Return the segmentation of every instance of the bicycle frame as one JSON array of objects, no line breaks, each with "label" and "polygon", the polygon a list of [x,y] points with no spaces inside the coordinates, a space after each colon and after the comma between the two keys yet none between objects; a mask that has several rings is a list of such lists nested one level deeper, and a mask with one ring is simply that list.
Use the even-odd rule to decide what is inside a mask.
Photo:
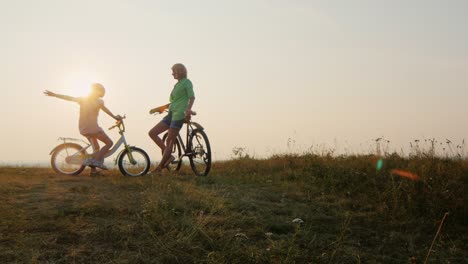
[{"label": "bicycle frame", "polygon": [[188,143],[191,138],[191,133],[194,129],[193,126],[195,126],[195,129],[204,130],[204,128],[199,124],[195,122],[193,122],[189,120],[189,121],[186,122],[186,138],[187,145],[185,145],[179,132],[177,136],[177,139],[181,146],[182,150],[182,154],[180,158],[181,161],[182,157],[186,156],[188,157],[193,156],[193,152],[189,152],[189,147]]}]

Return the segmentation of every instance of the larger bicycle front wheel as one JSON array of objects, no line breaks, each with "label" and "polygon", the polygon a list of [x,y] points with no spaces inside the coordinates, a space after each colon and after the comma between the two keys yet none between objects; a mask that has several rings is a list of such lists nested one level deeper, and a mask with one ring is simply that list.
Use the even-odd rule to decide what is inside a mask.
[{"label": "larger bicycle front wheel", "polygon": [[85,168],[85,167],[82,163],[85,156],[86,152],[80,145],[73,143],[65,143],[56,147],[53,152],[51,158],[51,165],[54,171],[59,174],[66,175],[77,175],[81,173]]},{"label": "larger bicycle front wheel", "polygon": [[189,146],[190,151],[189,158],[192,169],[197,176],[205,176],[209,173],[211,166],[211,151],[210,144],[206,133],[202,130],[197,129],[192,132],[190,139]]},{"label": "larger bicycle front wheel", "polygon": [[130,153],[127,149],[122,152],[118,159],[118,163],[119,169],[123,175],[128,176],[136,177],[137,176],[142,176],[146,174],[149,170],[150,166],[150,161],[149,157],[145,151],[139,148],[135,147],[130,147]]}]

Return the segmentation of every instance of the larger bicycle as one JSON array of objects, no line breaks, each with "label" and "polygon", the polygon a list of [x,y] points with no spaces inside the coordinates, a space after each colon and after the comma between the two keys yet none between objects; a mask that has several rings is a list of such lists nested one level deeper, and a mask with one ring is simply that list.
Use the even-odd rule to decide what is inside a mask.
[{"label": "larger bicycle", "polygon": [[[209,142],[208,137],[203,126],[189,119],[185,120],[186,132],[184,141],[179,131],[172,149],[172,155],[177,158],[167,166],[168,170],[173,171],[179,171],[183,163],[183,158],[186,157],[189,159],[190,165],[196,176],[206,176],[210,172],[212,159],[210,143]],[[167,131],[163,136],[163,141],[166,141],[168,134]],[[193,117],[198,113],[193,112]]]}]

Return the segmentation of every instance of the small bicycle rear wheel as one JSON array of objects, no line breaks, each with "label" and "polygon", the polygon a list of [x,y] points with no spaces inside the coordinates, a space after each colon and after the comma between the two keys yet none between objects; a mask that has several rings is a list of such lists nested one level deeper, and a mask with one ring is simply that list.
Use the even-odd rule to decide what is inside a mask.
[{"label": "small bicycle rear wheel", "polygon": [[139,148],[135,147],[130,147],[131,155],[133,158],[134,163],[133,164],[129,156],[130,154],[127,149],[122,152],[118,159],[118,163],[119,169],[123,175],[132,177],[141,176],[145,175],[149,170],[150,166],[150,161],[149,157],[145,151]]},{"label": "small bicycle rear wheel", "polygon": [[[182,164],[181,159],[181,146],[179,141],[176,137],[172,150],[172,155],[176,158],[174,162],[170,164],[166,167],[169,171],[179,171],[181,167]],[[165,142],[167,138],[168,134],[169,133],[165,133],[163,136],[163,142]]]},{"label": "small bicycle rear wheel", "polygon": [[202,130],[197,129],[192,132],[188,143],[190,152],[189,158],[192,169],[197,176],[205,176],[209,173],[211,166],[211,151],[210,144],[206,133]]},{"label": "small bicycle rear wheel", "polygon": [[73,143],[65,143],[56,147],[53,152],[51,158],[51,165],[54,171],[59,174],[66,175],[78,175],[84,170],[86,166],[82,165],[83,158],[86,154],[86,150],[83,150],[83,147],[77,144]]}]

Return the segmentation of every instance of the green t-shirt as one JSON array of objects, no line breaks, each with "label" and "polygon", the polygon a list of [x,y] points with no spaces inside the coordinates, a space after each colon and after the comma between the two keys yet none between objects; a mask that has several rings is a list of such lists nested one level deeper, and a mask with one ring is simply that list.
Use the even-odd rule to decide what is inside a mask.
[{"label": "green t-shirt", "polygon": [[188,106],[189,98],[194,97],[193,85],[189,79],[184,78],[178,81],[175,85],[171,93],[170,98],[170,105],[169,110],[172,114],[172,120],[176,121],[177,120],[181,120],[185,118],[185,112]]}]

